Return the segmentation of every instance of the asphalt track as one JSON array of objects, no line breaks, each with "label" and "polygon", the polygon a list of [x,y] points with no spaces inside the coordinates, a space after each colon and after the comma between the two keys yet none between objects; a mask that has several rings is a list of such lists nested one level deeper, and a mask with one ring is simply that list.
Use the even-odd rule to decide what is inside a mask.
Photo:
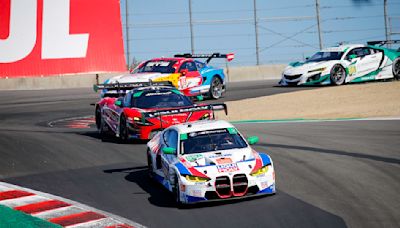
[{"label": "asphalt track", "polygon": [[[145,144],[119,144],[115,142],[102,142],[94,129],[81,129],[49,128],[47,122],[71,117],[92,115],[93,107],[88,105],[96,101],[96,95],[87,89],[24,91],[0,91],[0,179],[3,181],[65,197],[132,220],[150,227],[347,227],[400,227],[400,198],[398,194],[400,187],[400,120],[370,121],[342,121],[336,122],[245,124],[237,125],[244,135],[258,135],[261,139],[259,144],[255,147],[258,151],[270,154],[275,162],[278,194],[261,198],[200,205],[190,209],[177,209],[170,195],[156,184],[149,182],[146,176]],[[232,84],[229,88],[229,92],[224,100],[233,100],[285,92],[299,89],[274,87],[275,81]]]}]

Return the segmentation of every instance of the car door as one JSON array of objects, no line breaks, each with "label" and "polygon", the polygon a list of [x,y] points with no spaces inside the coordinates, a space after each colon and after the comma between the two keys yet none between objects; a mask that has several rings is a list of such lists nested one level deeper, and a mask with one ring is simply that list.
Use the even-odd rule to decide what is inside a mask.
[{"label": "car door", "polygon": [[[365,55],[363,50],[362,47],[357,47],[359,48],[355,48],[348,52],[348,53],[345,58],[346,60],[350,62],[349,66],[348,67],[348,76],[354,78],[359,77],[364,75],[367,69],[365,68],[366,66],[364,57]],[[355,56],[354,57],[354,58],[351,57]]]},{"label": "car door", "polygon": [[190,60],[186,61],[187,62],[182,63],[179,69],[179,73],[181,73],[180,79],[178,85],[179,85],[179,89],[184,89],[201,85],[202,81],[202,78],[200,73],[198,70],[196,65],[194,61]]},{"label": "car door", "polygon": [[365,64],[365,74],[367,74],[375,71],[379,68],[381,61],[382,63],[383,54],[382,52],[368,47],[364,47],[363,50],[365,54],[363,64]]},{"label": "car door", "polygon": [[[360,48],[355,48],[348,53],[345,59],[351,62],[349,66],[349,76],[354,77],[359,77],[364,76],[378,69],[380,63],[383,56],[381,52],[378,52],[368,47],[358,47]],[[351,60],[350,56],[355,54],[356,58],[352,59]]]}]

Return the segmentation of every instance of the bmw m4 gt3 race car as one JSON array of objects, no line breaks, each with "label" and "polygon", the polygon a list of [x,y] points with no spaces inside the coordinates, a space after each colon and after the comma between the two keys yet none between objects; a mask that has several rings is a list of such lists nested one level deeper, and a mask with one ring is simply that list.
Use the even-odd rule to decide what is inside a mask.
[{"label": "bmw m4 gt3 race car", "polygon": [[106,97],[100,100],[95,106],[95,115],[96,125],[100,132],[102,138],[110,134],[114,135],[124,141],[131,139],[149,139],[159,131],[174,124],[199,120],[214,118],[214,110],[226,110],[226,104],[200,105],[193,104],[191,100],[175,88],[168,86],[151,86],[147,87],[142,87],[131,90],[122,97],[118,98],[112,97]]},{"label": "bmw m4 gt3 race car", "polygon": [[326,85],[324,84],[341,85],[346,83],[367,81],[393,78],[400,79],[400,50],[389,49],[382,47],[383,44],[394,43],[400,43],[400,39],[395,41],[374,41],[368,42],[368,45],[356,44],[347,44],[324,49],[318,52],[304,62],[294,62],[289,64],[285,69],[282,75],[282,79],[279,83],[284,86],[293,85]]},{"label": "bmw m4 gt3 race car", "polygon": [[[229,61],[233,60],[235,54],[226,54],[214,53],[212,54],[199,54],[195,55],[189,54],[179,54],[174,56],[174,58],[156,58],[143,62],[136,67],[131,74],[120,75],[109,79],[104,82],[104,84],[129,83],[145,83],[150,81],[155,82],[169,82],[187,96],[205,95],[214,99],[217,99],[221,97],[225,91],[226,80],[223,69],[214,68],[208,65],[211,59],[216,58],[225,58]],[[109,96],[115,96],[115,91],[110,91],[106,89],[102,89],[102,97]],[[194,58],[207,58],[205,62],[194,60]]]},{"label": "bmw m4 gt3 race car", "polygon": [[272,159],[267,154],[255,152],[250,146],[258,141],[257,136],[249,137],[246,141],[234,126],[225,121],[206,120],[190,123],[179,124],[168,128],[156,135],[148,144],[147,154],[149,175],[160,183],[168,190],[173,193],[178,204],[187,204],[206,201],[229,199],[275,193],[275,175]]}]

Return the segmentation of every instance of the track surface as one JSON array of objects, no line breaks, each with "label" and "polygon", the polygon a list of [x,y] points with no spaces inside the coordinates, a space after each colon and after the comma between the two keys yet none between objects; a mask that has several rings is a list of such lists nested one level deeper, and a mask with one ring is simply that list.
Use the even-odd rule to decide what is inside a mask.
[{"label": "track surface", "polygon": [[[400,227],[400,198],[398,194],[400,187],[400,121],[364,121],[309,123],[244,124],[237,126],[246,135],[258,135],[262,139],[255,148],[259,151],[269,153],[274,160],[276,168],[278,193],[273,196],[254,199],[201,205],[190,209],[176,209],[171,196],[158,185],[149,183],[146,176],[145,144],[120,145],[114,142],[102,142],[94,129],[76,129],[50,128],[45,125],[50,121],[71,117],[92,115],[93,107],[87,105],[96,101],[96,96],[86,89],[39,91],[0,91],[0,179],[7,182],[69,198],[130,219],[151,227],[279,227]],[[286,88],[273,87],[276,81],[232,84],[226,99],[239,99],[290,91],[298,88]]]}]

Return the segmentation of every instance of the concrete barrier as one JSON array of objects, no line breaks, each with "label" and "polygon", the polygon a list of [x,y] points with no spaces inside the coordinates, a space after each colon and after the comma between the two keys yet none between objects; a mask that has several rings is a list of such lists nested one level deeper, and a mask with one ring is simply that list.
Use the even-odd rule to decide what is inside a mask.
[{"label": "concrete barrier", "polygon": [[[123,72],[119,73],[99,74],[97,77],[96,74],[61,75],[57,76],[39,77],[4,78],[0,78],[0,90],[25,90],[48,89],[73,88],[88,87],[92,87],[97,81],[102,82],[108,78],[125,73]],[[262,65],[260,66],[230,67],[225,70],[228,82],[273,79],[279,79],[282,71],[286,65]]]}]

